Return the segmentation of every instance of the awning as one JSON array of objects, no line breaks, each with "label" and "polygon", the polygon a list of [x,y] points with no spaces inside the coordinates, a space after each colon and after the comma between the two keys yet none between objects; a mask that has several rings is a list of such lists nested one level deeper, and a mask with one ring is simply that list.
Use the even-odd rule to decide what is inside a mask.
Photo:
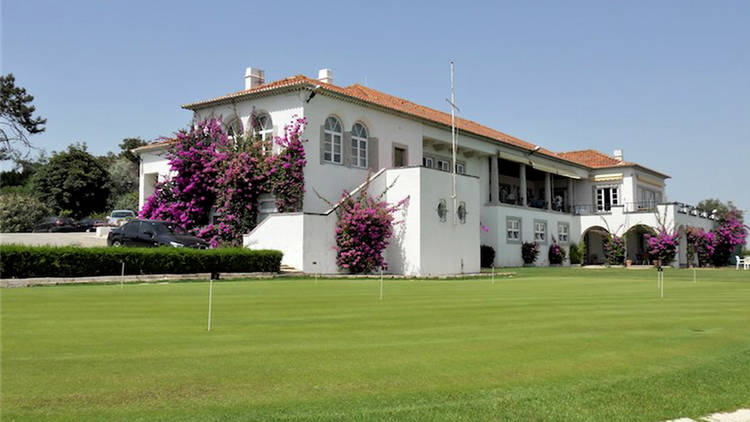
[{"label": "awning", "polygon": [[649,184],[653,186],[659,187],[663,187],[665,186],[664,182],[648,177],[640,175],[637,175],[636,177],[638,181],[644,183]]},{"label": "awning", "polygon": [[532,161],[532,167],[538,170],[574,179],[582,179],[576,173],[562,169],[541,164]]},{"label": "awning", "polygon": [[619,181],[623,179],[623,173],[613,173],[609,174],[603,174],[595,175],[593,176],[593,180],[598,182],[609,181]]}]

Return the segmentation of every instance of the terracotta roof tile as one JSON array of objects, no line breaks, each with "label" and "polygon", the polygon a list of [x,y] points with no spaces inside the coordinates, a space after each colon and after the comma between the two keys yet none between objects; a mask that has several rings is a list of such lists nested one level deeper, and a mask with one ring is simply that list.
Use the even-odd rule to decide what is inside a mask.
[{"label": "terracotta roof tile", "polygon": [[[302,88],[313,88],[317,86],[332,93],[338,94],[443,125],[451,126],[451,114],[437,110],[357,84],[346,87],[342,87],[326,83],[301,75],[294,76],[271,82],[249,90],[244,90],[206,100],[183,105],[187,109],[194,109],[248,95],[272,91],[277,89],[298,86]],[[569,162],[589,168],[602,168],[637,165],[635,163],[620,161],[599,151],[589,149],[585,150],[556,153],[542,147],[537,153]],[[456,126],[459,131],[468,132],[503,143],[531,151],[537,146],[517,138],[467,119],[456,118]]]},{"label": "terracotta roof tile", "polygon": [[556,154],[562,158],[571,161],[593,168],[604,168],[622,166],[631,166],[635,164],[633,163],[619,160],[601,152],[591,149],[577,151],[563,152]]}]

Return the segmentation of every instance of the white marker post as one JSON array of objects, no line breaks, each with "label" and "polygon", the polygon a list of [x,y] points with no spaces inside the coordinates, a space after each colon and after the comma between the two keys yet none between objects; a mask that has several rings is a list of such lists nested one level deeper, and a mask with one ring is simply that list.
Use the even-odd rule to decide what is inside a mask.
[{"label": "white marker post", "polygon": [[124,286],[124,281],[125,265],[124,261],[121,261],[122,266],[121,269],[121,278],[120,280],[121,290]]},{"label": "white marker post", "polygon": [[211,273],[209,284],[209,293],[208,314],[208,322],[207,331],[211,331],[212,306],[213,286],[214,274],[215,273]]},{"label": "white marker post", "polygon": [[694,283],[697,283],[696,270],[695,266],[693,266],[693,279]]},{"label": "white marker post", "polygon": [[383,270],[381,266],[380,271],[380,294],[379,299],[382,300],[383,298],[383,283],[384,285],[383,278]]}]

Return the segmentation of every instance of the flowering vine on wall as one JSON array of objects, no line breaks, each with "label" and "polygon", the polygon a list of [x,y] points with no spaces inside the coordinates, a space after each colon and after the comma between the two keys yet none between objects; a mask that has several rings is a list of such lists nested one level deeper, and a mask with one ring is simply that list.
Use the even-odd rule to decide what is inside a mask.
[{"label": "flowering vine on wall", "polygon": [[333,204],[321,197],[326,202],[335,207],[337,216],[337,221],[335,226],[336,252],[336,260],[338,267],[352,274],[363,274],[370,273],[378,269],[386,269],[387,265],[383,253],[389,244],[393,233],[393,226],[404,222],[395,220],[395,214],[408,208],[409,196],[394,204],[389,204],[382,199],[392,185],[388,187],[379,196],[375,197],[369,194],[370,174],[355,196],[344,190],[338,204]]},{"label": "flowering vine on wall", "polygon": [[[238,135],[230,139],[220,119],[210,118],[176,134],[176,141],[168,151],[169,166],[175,176],[157,184],[154,194],[147,199],[140,213],[141,218],[157,219],[176,223],[210,242],[212,246],[241,244],[241,235],[252,230],[257,223],[259,196],[264,193],[275,194],[277,207],[280,212],[302,211],[304,192],[304,167],[306,165],[303,134],[307,119],[295,117],[291,124],[284,127],[284,137],[276,137],[275,142],[281,146],[281,153],[264,155],[262,143],[258,137]],[[215,225],[208,220],[213,207],[215,211]],[[256,125],[255,116],[251,116],[252,127]]]}]

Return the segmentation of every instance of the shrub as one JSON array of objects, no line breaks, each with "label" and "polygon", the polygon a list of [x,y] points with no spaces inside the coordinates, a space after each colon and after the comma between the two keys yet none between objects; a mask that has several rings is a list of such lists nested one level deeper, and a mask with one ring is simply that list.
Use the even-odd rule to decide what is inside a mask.
[{"label": "shrub", "polygon": [[609,235],[605,240],[603,246],[605,256],[609,265],[622,265],[624,262],[626,250],[625,249],[625,245],[623,239],[615,235]]},{"label": "shrub", "polygon": [[486,268],[494,266],[494,261],[496,254],[495,249],[488,245],[481,245],[480,250],[480,263],[481,267]]},{"label": "shrub", "polygon": [[714,232],[715,234],[715,247],[713,255],[714,265],[719,266],[726,265],[733,256],[740,251],[736,251],[740,245],[744,245],[747,234],[746,228],[743,224],[737,212],[738,211],[730,211]]},{"label": "shrub", "polygon": [[645,234],[645,237],[648,244],[648,254],[653,259],[657,259],[664,265],[669,265],[675,258],[680,239],[679,233],[668,234],[664,228],[661,228],[656,235]]},{"label": "shrub", "polygon": [[80,218],[92,213],[105,210],[110,193],[108,173],[96,157],[87,152],[86,145],[70,145],[67,150],[53,154],[48,163],[40,168],[34,175],[33,184],[37,196],[56,213],[67,210],[73,218]]},{"label": "shrub", "polygon": [[563,263],[565,259],[566,253],[564,249],[553,239],[553,241],[548,250],[548,255],[549,263],[558,265]]},{"label": "shrub", "polygon": [[39,223],[43,218],[47,216],[50,212],[46,205],[31,195],[16,193],[4,194],[0,196],[0,232],[30,232],[35,224]]},{"label": "shrub", "polygon": [[525,264],[533,264],[536,260],[538,256],[540,251],[537,242],[524,242],[522,245],[522,257]]},{"label": "shrub", "polygon": [[577,244],[574,243],[570,245],[569,250],[569,255],[570,263],[573,264],[581,264],[582,255],[583,255]]},{"label": "shrub", "polygon": [[120,210],[138,210],[138,191],[135,191],[127,193],[121,195],[115,199],[113,205],[113,209]]},{"label": "shrub", "polygon": [[87,248],[71,246],[66,247],[4,245],[0,247],[0,276],[4,278],[101,276],[121,274],[121,263],[125,262],[125,273],[129,275],[150,274],[173,274],[219,272],[279,272],[282,253],[274,250],[252,250],[241,248],[224,248],[205,250],[182,248],[109,248],[105,247]]}]

